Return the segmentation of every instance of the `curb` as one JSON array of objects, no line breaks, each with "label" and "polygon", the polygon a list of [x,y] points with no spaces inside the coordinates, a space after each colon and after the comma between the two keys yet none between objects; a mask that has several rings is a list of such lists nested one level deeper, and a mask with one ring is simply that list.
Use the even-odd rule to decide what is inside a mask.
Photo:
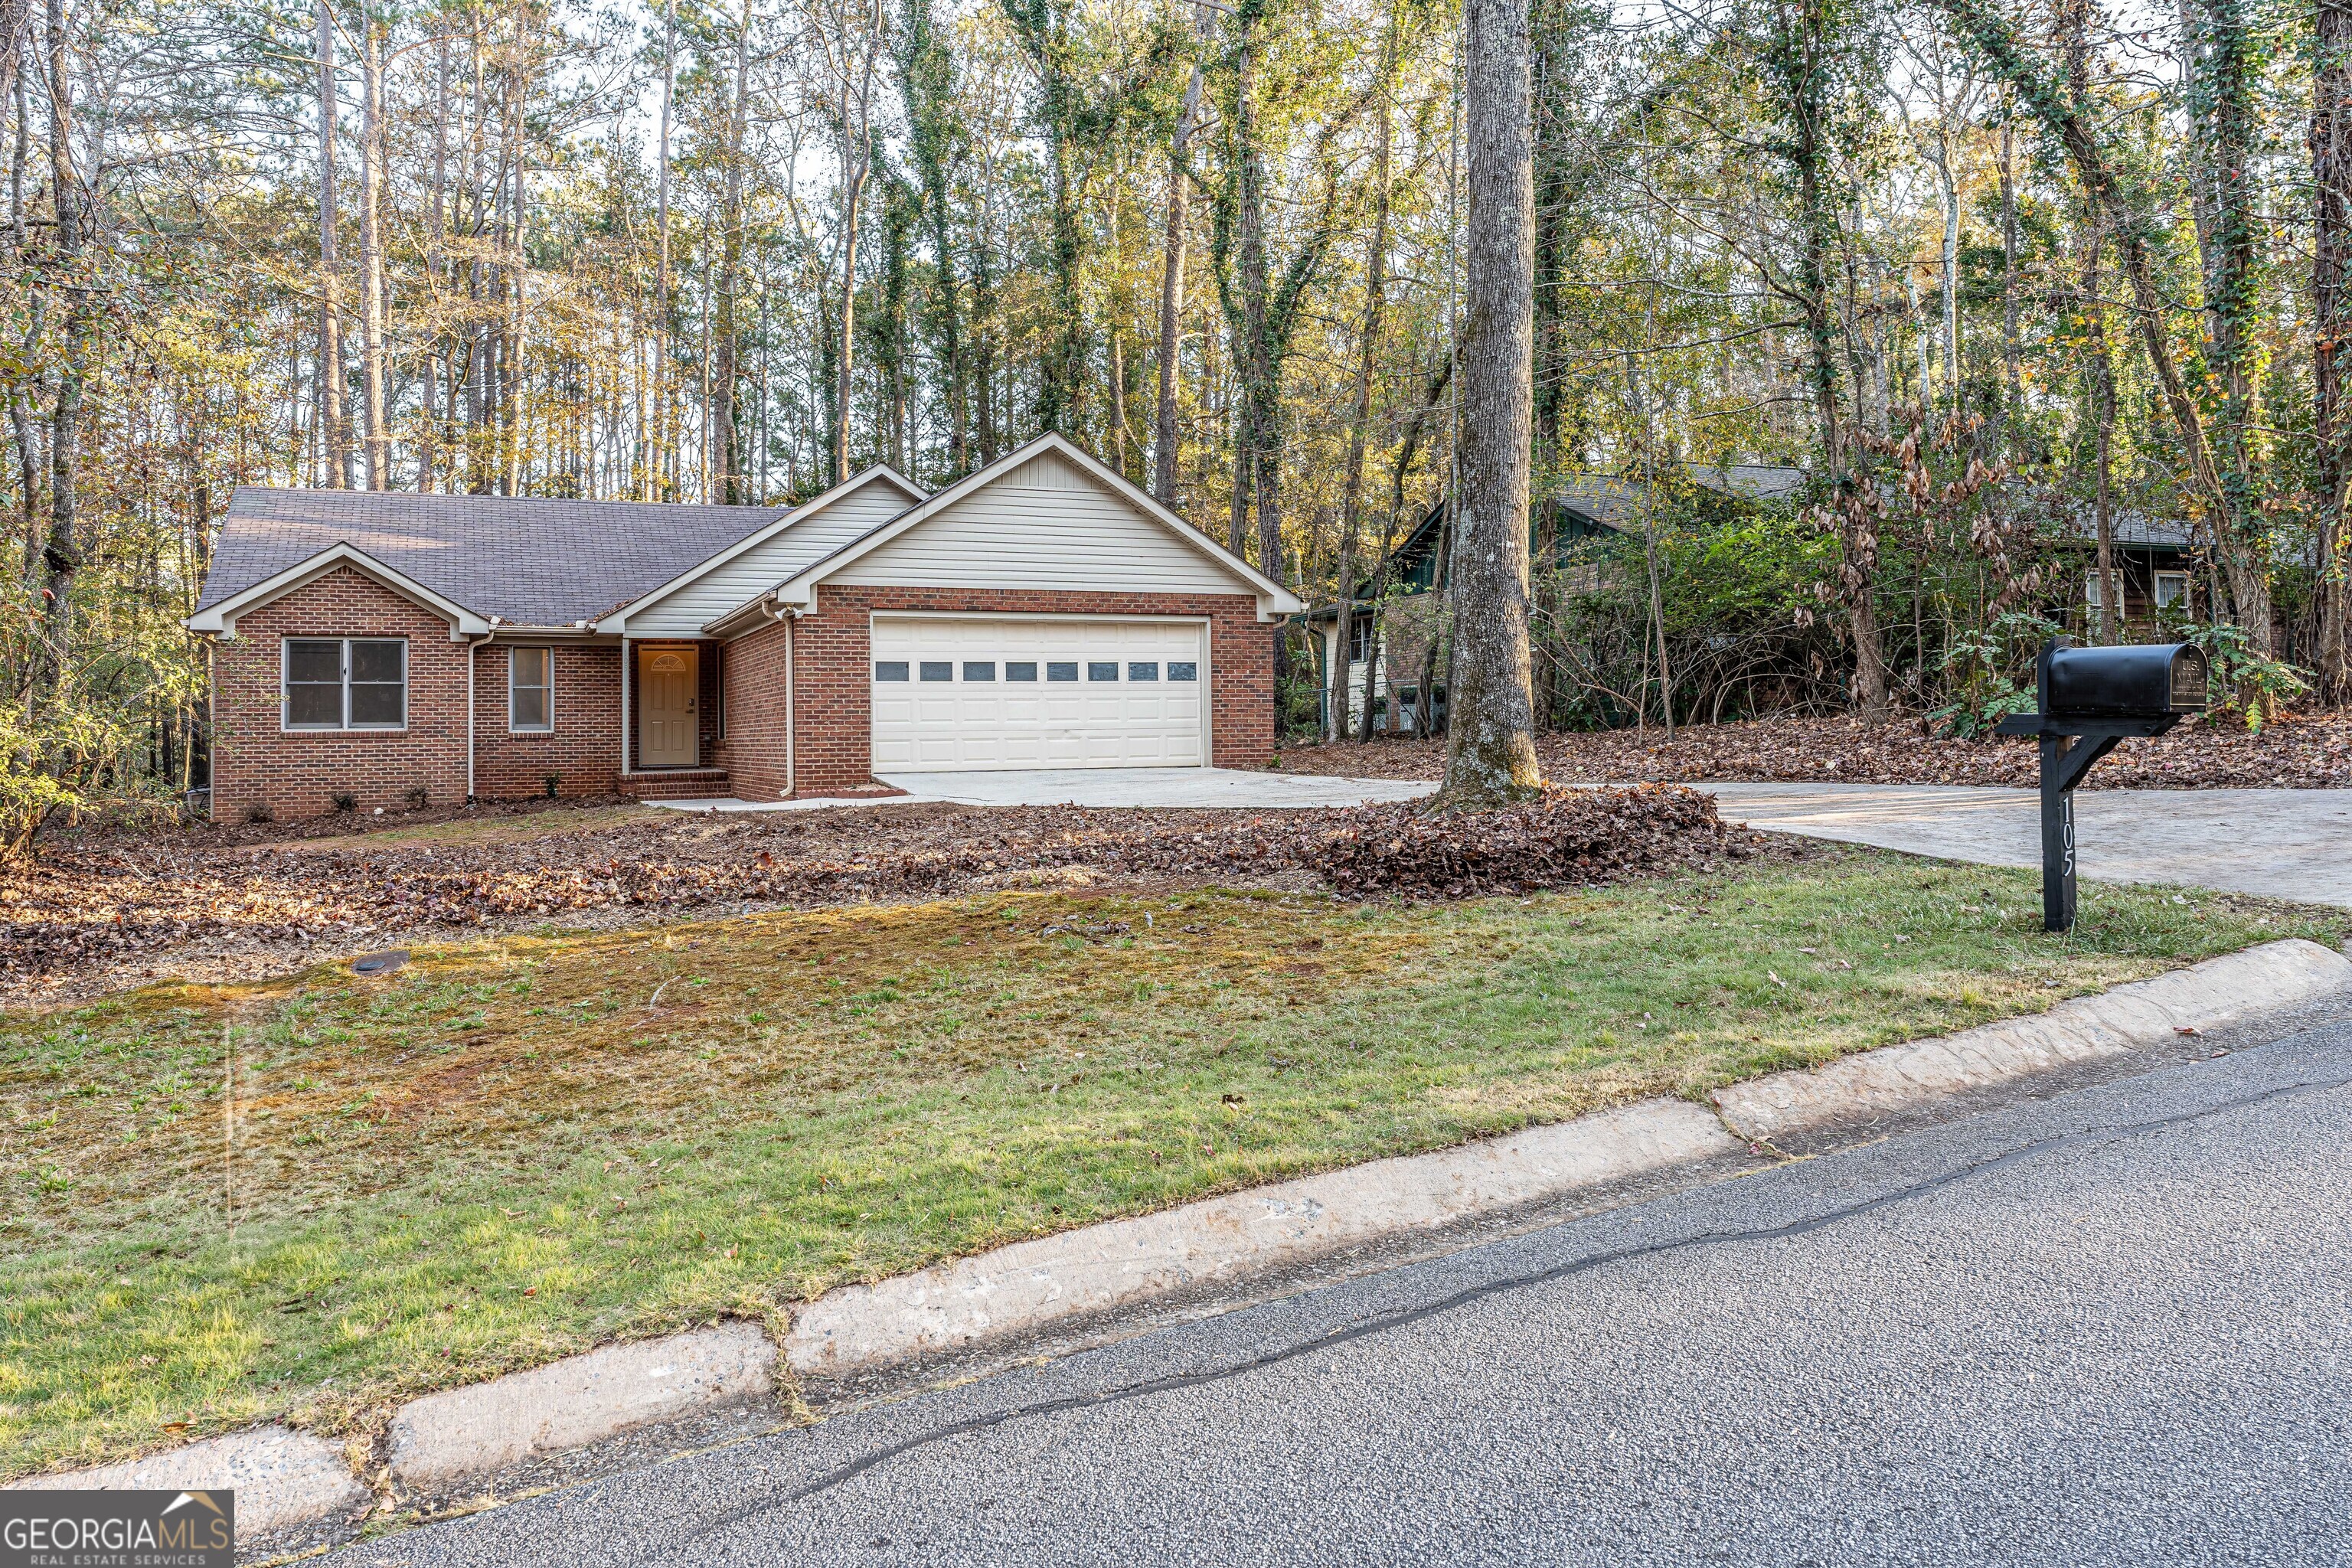
[{"label": "curb", "polygon": [[679,1419],[719,1405],[765,1397],[774,1391],[775,1346],[759,1324],[733,1322],[655,1340],[610,1345],[535,1369],[419,1398],[401,1408],[389,1427],[390,1475],[404,1485],[429,1491],[548,1454],[588,1446],[636,1427]]},{"label": "curb", "polygon": [[1814,1068],[1783,1072],[1724,1087],[1710,1096],[1727,1127],[1749,1141],[1768,1143],[1879,1120],[1948,1096],[2171,1042],[2183,1032],[2198,1033],[2295,1008],[2352,986],[2352,961],[2315,942],[2291,938],[2058,1005],[2043,1014],[2002,1021],[1950,1035],[1864,1052]]},{"label": "curb", "polygon": [[[1815,1069],[1779,1073],[1716,1091],[1714,1111],[1682,1100],[1655,1100],[1425,1155],[1391,1158],[1027,1241],[871,1285],[844,1287],[798,1309],[780,1353],[792,1373],[832,1379],[1042,1331],[1207,1284],[1266,1274],[1366,1244],[1517,1210],[1554,1198],[1743,1152],[1750,1145],[1878,1120],[1957,1094],[2171,1042],[2179,1036],[2278,1016],[2352,989],[2352,960],[2298,938],[2273,943],[2056,1005],[2044,1014],[1861,1053]],[[432,1492],[540,1457],[773,1394],[780,1350],[757,1323],[732,1322],[651,1341],[614,1345],[506,1377],[414,1400],[395,1413],[389,1433],[390,1475],[404,1486]],[[255,1537],[361,1509],[375,1499],[316,1435],[271,1425],[121,1464],[21,1480],[6,1489],[235,1488],[240,1523]]]},{"label": "curb", "polygon": [[20,1480],[0,1489],[234,1489],[237,1528],[244,1536],[263,1536],[332,1516],[354,1514],[375,1501],[372,1492],[354,1479],[341,1455],[318,1436],[280,1426],[268,1426],[194,1442],[177,1449],[119,1464]]},{"label": "curb", "polygon": [[797,1312],[784,1346],[787,1363],[796,1374],[828,1378],[887,1367],[1225,1279],[1270,1272],[1355,1246],[1523,1206],[1573,1192],[1743,1151],[1712,1114],[1685,1101],[1657,1100],[1423,1156],[1391,1158],[1024,1242],[874,1284],[836,1289]]}]

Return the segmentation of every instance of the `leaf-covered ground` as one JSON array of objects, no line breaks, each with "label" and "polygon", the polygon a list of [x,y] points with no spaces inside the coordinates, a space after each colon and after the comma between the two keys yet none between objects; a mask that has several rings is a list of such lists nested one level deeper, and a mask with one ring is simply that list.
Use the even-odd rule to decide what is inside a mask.
[{"label": "leaf-covered ground", "polygon": [[0,1478],[97,1459],[273,1416],[366,1434],[393,1399],[732,1312],[766,1319],[825,1289],[1065,1227],[1319,1169],[1433,1147],[1987,1020],[2277,935],[2342,941],[2344,919],[2236,898],[2093,885],[2072,938],[2040,933],[2034,876],[1820,846],[1796,858],[1517,898],[1359,903],[1308,890],[1056,890],[687,921],[626,931],[472,936],[372,979],[335,963],[250,985],[156,984],[73,1008],[0,1017]]},{"label": "leaf-covered ground", "polygon": [[308,961],[484,927],[508,929],[550,919],[625,925],[720,910],[921,899],[1006,886],[1308,886],[1352,895],[1444,898],[1602,883],[1751,854],[1760,839],[1719,823],[1710,799],[1684,789],[1559,792],[1509,811],[1432,816],[1394,805],[1328,811],[1154,811],[904,805],[716,816],[601,808],[390,826],[377,833],[253,842],[197,828],[58,841],[29,860],[0,865],[0,995],[17,1001],[72,997],[166,973],[200,981],[246,978]]},{"label": "leaf-covered ground", "polygon": [[[1559,782],[1832,782],[2032,786],[2037,777],[2037,747],[2024,740],[1958,741],[1940,739],[1916,718],[1872,727],[1847,718],[1780,719],[1681,728],[1670,746],[1657,728],[1539,736],[1537,747],[1548,778]],[[2290,715],[2252,735],[2236,724],[2191,719],[2163,738],[2127,740],[2087,775],[2084,788],[2352,787],[2352,714]],[[1285,749],[1281,760],[1284,771],[1353,776],[1436,779],[1444,773],[1444,742],[1384,739],[1370,743]]]}]

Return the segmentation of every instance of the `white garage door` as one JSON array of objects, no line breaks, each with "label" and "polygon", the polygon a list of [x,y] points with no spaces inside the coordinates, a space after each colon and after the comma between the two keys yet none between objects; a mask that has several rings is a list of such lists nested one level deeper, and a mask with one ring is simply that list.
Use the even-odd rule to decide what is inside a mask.
[{"label": "white garage door", "polygon": [[1045,768],[1202,765],[1204,758],[1205,628],[1198,624],[1125,620],[928,619],[877,616],[872,624],[872,764],[876,773]]}]

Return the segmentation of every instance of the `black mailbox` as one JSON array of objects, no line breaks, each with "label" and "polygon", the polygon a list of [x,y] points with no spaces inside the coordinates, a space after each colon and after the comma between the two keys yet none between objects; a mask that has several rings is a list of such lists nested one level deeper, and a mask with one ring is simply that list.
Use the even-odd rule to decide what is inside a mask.
[{"label": "black mailbox", "polygon": [[2208,666],[2203,651],[2189,644],[2081,648],[2062,637],[2046,644],[2036,662],[2038,713],[2004,719],[1997,732],[2039,738],[2045,931],[2070,931],[2075,917],[2077,887],[2072,793],[2092,765],[2127,736],[2159,736],[2207,704]]},{"label": "black mailbox", "polygon": [[2143,718],[2199,712],[2207,706],[2207,661],[2202,650],[2190,644],[2089,647],[2072,647],[2054,642],[2040,662],[2042,681],[2039,704],[2044,717]]}]

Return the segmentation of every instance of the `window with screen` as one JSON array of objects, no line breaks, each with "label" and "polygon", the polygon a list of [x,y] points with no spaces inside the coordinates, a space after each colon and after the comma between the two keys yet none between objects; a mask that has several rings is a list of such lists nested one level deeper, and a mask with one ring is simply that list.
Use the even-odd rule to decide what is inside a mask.
[{"label": "window with screen", "polygon": [[288,638],[284,646],[284,727],[289,730],[394,730],[405,728],[406,644],[403,639],[348,638]]},{"label": "window with screen", "polygon": [[548,731],[553,730],[551,701],[552,651],[545,647],[515,647],[509,650],[509,729],[520,732]]}]

